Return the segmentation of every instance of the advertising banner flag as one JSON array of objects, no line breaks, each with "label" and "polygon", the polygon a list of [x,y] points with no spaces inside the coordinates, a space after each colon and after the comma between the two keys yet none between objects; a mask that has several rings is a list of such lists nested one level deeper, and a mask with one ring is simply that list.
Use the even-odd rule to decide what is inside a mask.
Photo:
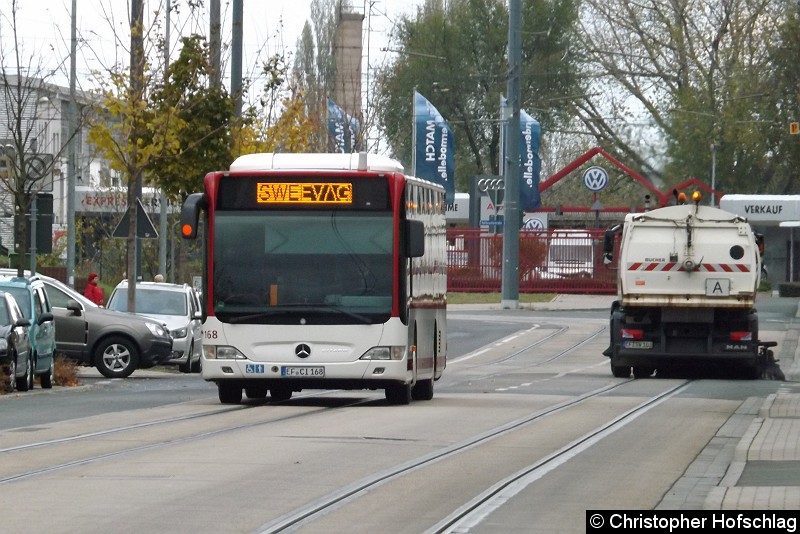
[{"label": "advertising banner flag", "polygon": [[[541,160],[538,154],[540,145],[541,128],[539,123],[523,110],[520,110],[520,194],[519,201],[521,210],[533,210],[541,207],[541,200],[538,188],[541,168]],[[506,161],[506,143],[508,139],[508,119],[511,112],[508,108],[506,97],[501,97],[501,115],[502,119],[501,140],[501,147],[502,161]]]},{"label": "advertising banner flag", "polygon": [[538,154],[540,145],[541,129],[540,124],[523,110],[520,110],[520,197],[520,210],[531,210],[538,209],[541,205],[541,200],[538,188],[541,168],[541,160]]},{"label": "advertising banner flag", "polygon": [[358,134],[360,126],[359,121],[350,116],[330,98],[328,98],[328,120],[327,118],[330,151],[338,153],[349,153],[354,151],[356,147],[356,138]]},{"label": "advertising banner flag", "polygon": [[453,203],[455,198],[454,155],[454,139],[450,127],[433,105],[424,96],[414,91],[413,165],[414,175],[442,185],[445,190],[447,203]]}]

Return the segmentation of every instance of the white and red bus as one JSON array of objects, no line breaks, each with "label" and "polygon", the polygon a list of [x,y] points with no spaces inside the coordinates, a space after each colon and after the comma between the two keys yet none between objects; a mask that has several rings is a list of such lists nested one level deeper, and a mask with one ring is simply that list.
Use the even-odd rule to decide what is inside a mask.
[{"label": "white and red bus", "polygon": [[404,174],[403,168],[397,161],[372,154],[303,154],[269,153],[245,155],[235,160],[229,171],[211,172],[204,179],[204,192],[189,195],[181,212],[182,236],[191,240],[203,235],[204,251],[203,301],[204,321],[202,377],[217,384],[221,403],[240,403],[243,389],[248,398],[265,398],[268,392],[273,401],[286,400],[302,389],[384,389],[386,398],[393,404],[407,404],[412,400],[429,400],[446,365],[446,233],[444,191],[439,185]]}]

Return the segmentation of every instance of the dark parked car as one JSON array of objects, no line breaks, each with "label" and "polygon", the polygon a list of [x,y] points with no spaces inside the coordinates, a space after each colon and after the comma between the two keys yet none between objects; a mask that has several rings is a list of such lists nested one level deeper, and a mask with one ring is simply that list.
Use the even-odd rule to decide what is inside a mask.
[{"label": "dark parked car", "polygon": [[[16,301],[24,317],[31,322],[29,333],[34,374],[40,378],[41,387],[48,389],[52,388],[55,378],[55,363],[56,341],[54,317],[43,281],[36,275],[27,278],[21,277],[0,275],[0,290],[10,293]],[[33,386],[34,381],[30,379],[28,389]]]},{"label": "dark parked car", "polygon": [[[38,275],[44,283],[55,319],[57,352],[84,364],[95,366],[101,374],[109,378],[125,378],[139,368],[148,368],[168,361],[172,355],[172,337],[164,325],[156,321],[125,312],[112,311],[98,306],[67,285],[53,278],[43,275]],[[1,270],[0,275],[9,271]]]},{"label": "dark parked car", "polygon": [[24,317],[14,297],[9,293],[0,291],[0,363],[4,371],[4,386],[8,391],[12,391],[16,388],[25,392],[32,387],[34,376],[29,337],[30,321]]}]

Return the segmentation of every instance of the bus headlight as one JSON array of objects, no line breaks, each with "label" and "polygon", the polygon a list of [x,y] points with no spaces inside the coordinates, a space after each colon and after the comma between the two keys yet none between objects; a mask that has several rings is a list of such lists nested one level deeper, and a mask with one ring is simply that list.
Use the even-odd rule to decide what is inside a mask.
[{"label": "bus headlight", "polygon": [[374,347],[367,351],[360,359],[363,360],[401,360],[405,357],[406,347],[404,346],[383,346],[381,347]]},{"label": "bus headlight", "polygon": [[205,359],[246,359],[246,357],[239,351],[235,348],[230,346],[204,345],[203,348]]}]

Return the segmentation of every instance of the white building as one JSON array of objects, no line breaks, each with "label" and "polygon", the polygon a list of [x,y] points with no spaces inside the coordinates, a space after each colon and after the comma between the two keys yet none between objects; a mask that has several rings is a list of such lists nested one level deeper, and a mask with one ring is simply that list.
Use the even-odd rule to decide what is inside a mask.
[{"label": "white building", "polygon": [[[56,237],[67,234],[67,201],[68,144],[70,139],[70,127],[68,119],[70,98],[69,89],[32,78],[22,78],[18,85],[16,76],[7,76],[7,84],[0,78],[0,241],[10,251],[15,251],[14,224],[14,203],[7,181],[14,166],[10,159],[15,157],[18,147],[24,147],[29,175],[34,176],[42,169],[46,170],[33,185],[33,191],[53,194],[53,233]],[[84,120],[76,119],[79,128],[74,138],[76,186],[75,206],[76,216],[82,212],[121,212],[125,205],[125,195],[122,191],[119,176],[110,169],[106,161],[96,157],[87,142],[89,127]],[[98,101],[93,95],[81,93],[76,97],[78,109],[77,117],[85,116],[84,110]],[[120,194],[123,204],[119,204]]]}]

